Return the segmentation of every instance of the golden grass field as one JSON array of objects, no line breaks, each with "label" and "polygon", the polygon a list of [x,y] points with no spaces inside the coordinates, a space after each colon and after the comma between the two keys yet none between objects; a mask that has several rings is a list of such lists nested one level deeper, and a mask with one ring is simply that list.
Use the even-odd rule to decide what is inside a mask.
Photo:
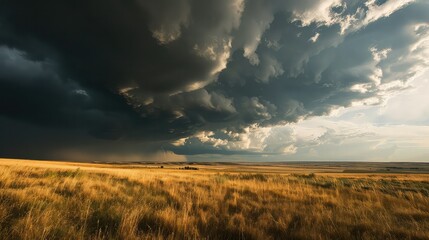
[{"label": "golden grass field", "polygon": [[[418,168],[411,168],[419,173],[408,172],[406,167],[366,166],[369,172],[363,172],[365,167],[358,165],[352,167],[359,173],[349,173],[348,166],[322,165],[229,165],[215,164],[191,165],[199,170],[183,170],[181,164],[164,164],[162,169],[159,164],[94,164],[0,159],[0,239],[429,239],[429,176]],[[379,169],[393,169],[399,172],[386,172]]]}]

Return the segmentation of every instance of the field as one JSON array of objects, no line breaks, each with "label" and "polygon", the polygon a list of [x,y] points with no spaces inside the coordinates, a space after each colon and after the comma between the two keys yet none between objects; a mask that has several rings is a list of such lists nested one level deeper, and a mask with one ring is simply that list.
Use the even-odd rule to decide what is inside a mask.
[{"label": "field", "polygon": [[429,239],[429,164],[385,163],[340,163],[238,164],[133,164],[73,163],[0,159],[0,239]]}]

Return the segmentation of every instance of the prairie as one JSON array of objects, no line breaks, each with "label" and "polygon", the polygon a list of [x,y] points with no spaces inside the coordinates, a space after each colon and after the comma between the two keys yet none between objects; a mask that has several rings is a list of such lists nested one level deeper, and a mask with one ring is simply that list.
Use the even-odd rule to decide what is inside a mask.
[{"label": "prairie", "polygon": [[0,239],[429,239],[429,176],[427,172],[428,164],[342,164],[328,163],[290,164],[193,164],[185,170],[185,164],[145,164],[115,164],[32,161],[0,159]]}]

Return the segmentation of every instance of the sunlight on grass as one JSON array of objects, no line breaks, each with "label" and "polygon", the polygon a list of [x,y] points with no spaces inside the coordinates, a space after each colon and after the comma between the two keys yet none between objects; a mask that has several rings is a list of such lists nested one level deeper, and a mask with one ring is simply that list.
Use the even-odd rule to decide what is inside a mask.
[{"label": "sunlight on grass", "polygon": [[66,169],[43,168],[12,164],[0,166],[0,239],[216,239],[421,239],[429,239],[429,182],[410,176],[403,178],[371,176],[359,177],[334,176],[314,174],[289,174],[235,173],[212,172],[207,170],[189,171],[174,169],[133,169],[113,171],[109,169],[88,170],[77,167]]}]

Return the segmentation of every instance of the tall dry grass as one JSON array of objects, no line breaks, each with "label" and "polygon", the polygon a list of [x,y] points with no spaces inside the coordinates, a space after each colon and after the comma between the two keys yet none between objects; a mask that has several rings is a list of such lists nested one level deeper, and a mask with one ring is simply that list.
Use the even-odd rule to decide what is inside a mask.
[{"label": "tall dry grass", "polygon": [[429,182],[421,179],[368,177],[364,178],[311,175],[291,175],[236,173],[217,173],[206,170],[191,171],[166,169],[104,169],[93,170],[44,168],[10,164],[0,166],[0,239],[7,239],[429,239]]}]

